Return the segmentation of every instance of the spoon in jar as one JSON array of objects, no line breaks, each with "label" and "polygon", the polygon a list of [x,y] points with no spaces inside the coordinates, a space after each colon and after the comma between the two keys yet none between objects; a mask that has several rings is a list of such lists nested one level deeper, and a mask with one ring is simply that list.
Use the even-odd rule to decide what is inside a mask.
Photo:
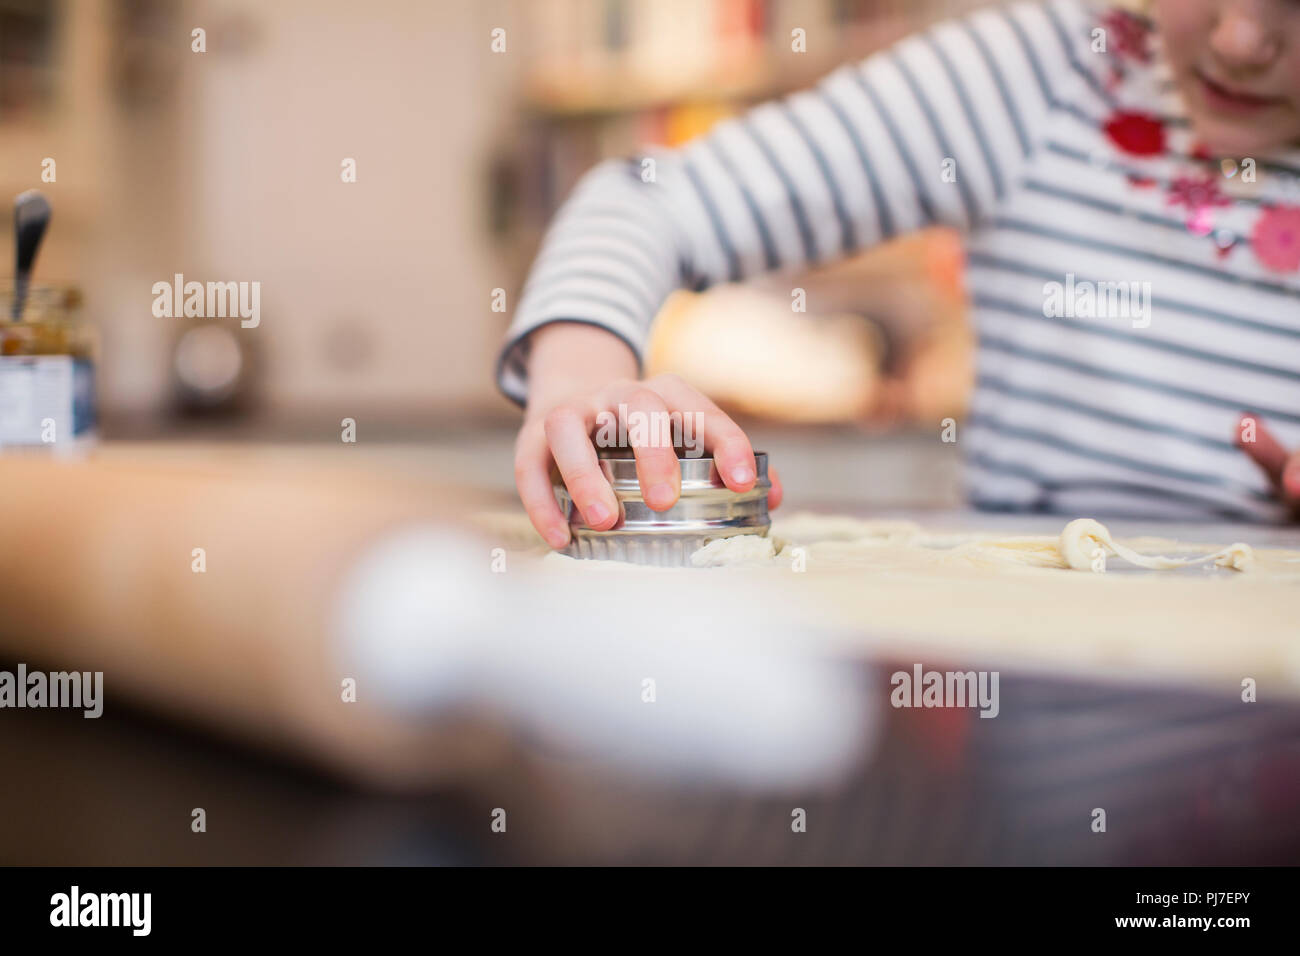
[{"label": "spoon in jar", "polygon": [[28,292],[30,277],[36,254],[51,218],[51,208],[47,199],[36,190],[28,190],[18,195],[15,201],[16,263],[15,269],[14,292],[11,307],[11,319],[16,322],[21,320]]}]

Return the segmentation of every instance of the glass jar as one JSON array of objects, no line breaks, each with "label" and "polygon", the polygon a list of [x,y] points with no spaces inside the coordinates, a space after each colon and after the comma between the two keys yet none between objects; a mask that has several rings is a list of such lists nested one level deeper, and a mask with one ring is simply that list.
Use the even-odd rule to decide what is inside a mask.
[{"label": "glass jar", "polygon": [[93,331],[81,316],[81,291],[72,285],[32,285],[21,316],[15,321],[12,315],[14,289],[12,283],[0,285],[0,449],[45,448],[57,452],[83,448],[94,439],[97,421],[94,382],[94,367],[97,344]]}]

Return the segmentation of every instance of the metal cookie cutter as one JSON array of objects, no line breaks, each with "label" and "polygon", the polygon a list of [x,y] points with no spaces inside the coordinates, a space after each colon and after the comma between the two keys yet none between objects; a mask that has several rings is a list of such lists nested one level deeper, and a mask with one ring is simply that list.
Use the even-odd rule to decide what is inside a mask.
[{"label": "metal cookie cutter", "polygon": [[755,453],[757,478],[750,492],[738,493],[726,488],[711,457],[678,457],[681,476],[681,496],[670,510],[659,512],[651,510],[642,499],[631,449],[600,449],[600,466],[613,488],[621,509],[616,525],[606,532],[589,529],[561,481],[555,484],[555,493],[571,527],[571,543],[561,552],[575,558],[616,560],[645,565],[689,566],[692,553],[712,540],[738,535],[767,535],[770,527],[767,499],[771,484],[767,474],[767,454]]}]

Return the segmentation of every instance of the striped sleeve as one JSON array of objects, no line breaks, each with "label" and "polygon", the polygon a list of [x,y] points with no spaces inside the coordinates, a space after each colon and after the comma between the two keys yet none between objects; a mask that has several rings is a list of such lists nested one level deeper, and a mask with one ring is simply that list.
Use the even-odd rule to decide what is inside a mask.
[{"label": "striped sleeve", "polygon": [[641,356],[653,318],[668,295],[678,288],[700,289],[766,272],[826,264],[898,234],[936,223],[967,231],[993,216],[1034,146],[1045,117],[1062,98],[1054,65],[1062,59],[1058,7],[1073,12],[1074,0],[981,11],[928,30],[829,75],[814,88],[758,106],[676,150],[653,150],[638,158],[605,161],[583,176],[550,227],[522,292],[497,367],[498,386],[521,405],[527,396],[528,335],[551,322],[578,322],[606,328]]}]

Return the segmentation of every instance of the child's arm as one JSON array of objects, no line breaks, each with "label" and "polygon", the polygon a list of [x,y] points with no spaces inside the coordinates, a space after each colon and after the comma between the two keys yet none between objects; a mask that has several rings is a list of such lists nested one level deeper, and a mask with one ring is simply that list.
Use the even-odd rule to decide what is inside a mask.
[{"label": "child's arm", "polygon": [[[937,222],[967,230],[992,213],[1006,196],[1060,92],[1052,83],[1080,81],[1066,63],[1065,36],[1084,27],[1078,3],[1055,2],[982,12],[932,29],[827,77],[816,88],[756,108],[683,147],[601,164],[583,178],[554,220],[523,292],[497,372],[503,392],[529,408],[517,460],[519,490],[539,531],[556,543],[558,510],[547,504],[541,476],[549,448],[581,510],[613,505],[613,494],[594,467],[595,452],[572,414],[542,426],[562,394],[577,397],[572,412],[592,413],[632,387],[613,383],[635,377],[651,321],[668,294],[680,287],[699,289],[773,270],[791,270],[831,262],[898,234]],[[681,383],[650,383],[636,393],[643,403],[706,413],[705,447],[723,443],[754,470],[749,442],[732,422]],[[668,456],[636,448],[647,500]],[[588,523],[599,529],[614,523],[613,515]]]}]

